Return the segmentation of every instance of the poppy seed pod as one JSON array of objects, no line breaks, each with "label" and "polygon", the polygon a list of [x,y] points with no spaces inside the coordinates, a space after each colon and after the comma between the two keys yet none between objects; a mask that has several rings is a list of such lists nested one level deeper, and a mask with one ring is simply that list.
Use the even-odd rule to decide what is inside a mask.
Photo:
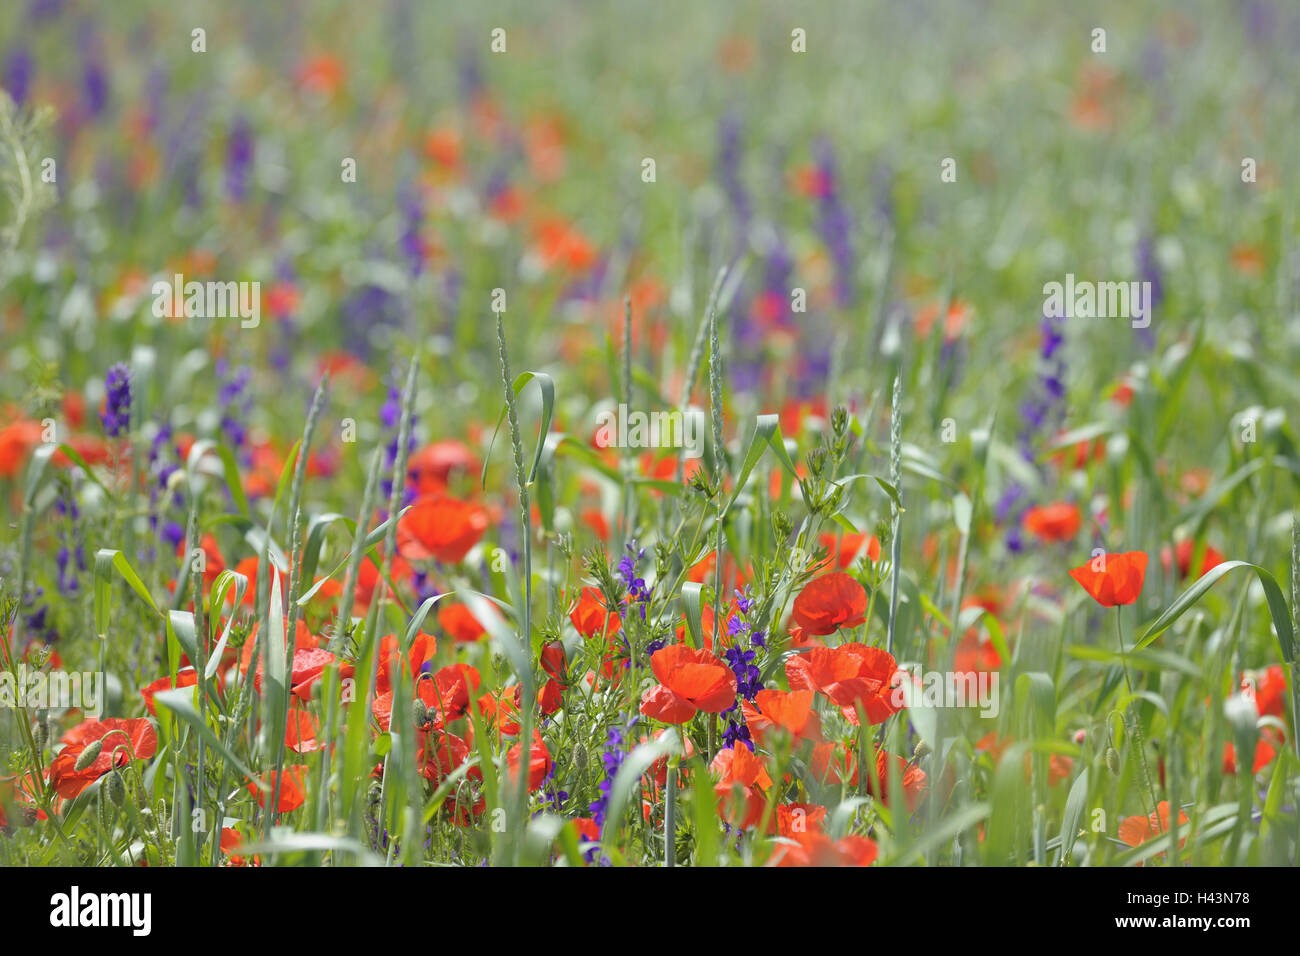
[{"label": "poppy seed pod", "polygon": [[121,807],[125,800],[126,793],[125,784],[120,771],[114,770],[108,774],[104,784],[106,795],[115,807]]},{"label": "poppy seed pod", "polygon": [[102,741],[96,739],[84,749],[75,762],[74,767],[75,771],[83,771],[92,765],[99,756],[103,748]]}]

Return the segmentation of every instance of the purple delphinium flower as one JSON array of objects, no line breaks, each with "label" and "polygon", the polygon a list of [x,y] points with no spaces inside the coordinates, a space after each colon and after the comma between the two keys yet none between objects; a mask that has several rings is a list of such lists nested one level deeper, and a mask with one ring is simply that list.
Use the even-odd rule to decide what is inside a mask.
[{"label": "purple delphinium flower", "polygon": [[402,304],[396,295],[375,284],[366,284],[355,290],[344,302],[342,307],[343,325],[343,345],[348,352],[363,361],[368,359],[372,350],[372,337],[375,330],[381,327],[395,327],[401,324],[403,312]]},{"label": "purple delphinium flower", "polygon": [[842,307],[850,306],[855,298],[855,271],[857,263],[852,234],[853,224],[851,213],[841,194],[836,162],[830,142],[824,139],[815,146],[815,161],[819,185],[819,211],[818,228],[835,267],[835,290],[837,304]]},{"label": "purple delphinium flower", "polygon": [[1147,316],[1148,326],[1136,330],[1143,345],[1149,349],[1154,347],[1155,341],[1150,321],[1153,313],[1164,300],[1163,278],[1154,253],[1154,242],[1152,237],[1148,234],[1142,236],[1137,245],[1137,268],[1140,280],[1149,283],[1150,289],[1149,311]]},{"label": "purple delphinium flower", "polygon": [[718,124],[718,178],[730,203],[735,220],[740,244],[744,243],[752,213],[749,197],[742,181],[740,171],[742,150],[740,121],[735,115],[727,115]]},{"label": "purple delphinium flower", "polygon": [[402,229],[398,242],[399,252],[407,264],[412,276],[419,276],[423,270],[424,247],[420,234],[424,213],[422,197],[418,188],[412,184],[405,184],[399,190],[397,199],[402,221]]},{"label": "purple delphinium flower", "polygon": [[[384,502],[390,501],[393,491],[392,471],[396,464],[399,450],[402,393],[395,372],[394,380],[390,383],[386,401],[380,410],[380,420],[385,430],[391,432],[392,436],[385,449],[385,459],[384,474],[390,476],[383,479],[381,486]],[[416,496],[414,486],[407,482],[403,490],[401,501],[402,508],[414,502]],[[407,456],[418,448],[415,433],[415,418],[413,414],[407,444]]]},{"label": "purple delphinium flower", "polygon": [[226,144],[226,186],[229,197],[238,203],[246,198],[249,175],[254,155],[254,140],[251,127],[246,117],[239,115],[233,122]]},{"label": "purple delphinium flower", "polygon": [[[624,749],[625,733],[630,732],[639,720],[634,715],[625,727],[613,726],[608,729],[605,748],[602,757],[602,762],[605,772],[605,778],[599,785],[600,796],[588,806],[594,822],[603,830],[612,784],[628,753]],[[599,849],[594,849],[587,854],[588,862],[592,862]]]},{"label": "purple delphinium flower", "polygon": [[105,410],[101,415],[101,420],[106,437],[117,437],[126,433],[129,428],[132,396],[131,391],[131,370],[125,363],[117,363],[109,368],[106,375],[106,389],[107,397]]},{"label": "purple delphinium flower", "polygon": [[560,790],[555,780],[555,766],[553,762],[543,779],[540,790],[542,805],[556,813],[561,813],[569,795],[567,791]]},{"label": "purple delphinium flower", "polygon": [[57,581],[59,592],[65,597],[73,597],[79,593],[81,583],[77,572],[84,572],[87,567],[83,545],[76,540],[77,531],[76,524],[80,516],[75,495],[69,485],[62,485],[55,501],[55,511],[64,521],[60,523],[58,534],[60,546],[56,556],[58,571]]},{"label": "purple delphinium flower", "polygon": [[248,390],[252,370],[246,367],[230,370],[226,362],[222,360],[217,362],[216,371],[221,384],[218,391],[218,404],[221,409],[221,417],[219,429],[227,444],[235,450],[242,463],[247,464],[250,460],[247,444],[248,430],[245,419],[250,412],[252,397]]},{"label": "purple delphinium flower", "polygon": [[33,70],[33,62],[30,54],[25,48],[15,47],[6,57],[3,71],[0,75],[0,86],[7,90],[14,102],[19,106],[23,105],[29,92]]},{"label": "purple delphinium flower", "polygon": [[[1054,435],[1064,421],[1066,385],[1065,378],[1067,368],[1063,352],[1065,341],[1064,329],[1065,317],[1044,313],[1041,323],[1040,368],[1036,394],[1020,407],[1024,424],[1018,436],[1018,451],[1028,467],[1035,468],[1035,445],[1043,434]],[[1023,502],[1024,488],[1014,483],[1006,488],[995,509],[999,521],[1011,521],[1007,536],[1007,547],[1015,553],[1024,547],[1019,527],[1021,518],[1030,502]]]},{"label": "purple delphinium flower", "polygon": [[1244,0],[1243,9],[1247,36],[1255,45],[1265,45],[1272,41],[1278,26],[1276,11],[1273,3],[1268,0]]}]

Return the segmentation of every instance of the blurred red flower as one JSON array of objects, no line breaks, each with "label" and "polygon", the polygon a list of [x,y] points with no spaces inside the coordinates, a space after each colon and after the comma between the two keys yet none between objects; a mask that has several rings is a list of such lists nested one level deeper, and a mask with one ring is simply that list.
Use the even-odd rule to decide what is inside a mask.
[{"label": "blurred red flower", "polygon": [[854,628],[864,623],[867,600],[866,591],[856,579],[842,572],[832,572],[810,581],[795,599],[792,609],[793,618],[806,633],[821,636],[828,635],[841,628]]},{"label": "blurred red flower", "polygon": [[1070,570],[1069,574],[1102,606],[1110,607],[1136,603],[1142,589],[1149,556],[1142,550],[1098,556],[1078,568]]},{"label": "blurred red flower", "polygon": [[447,564],[459,563],[481,538],[488,525],[488,514],[481,506],[446,495],[435,494],[418,499],[400,519],[397,528],[397,543],[399,554],[414,561],[432,558]]}]

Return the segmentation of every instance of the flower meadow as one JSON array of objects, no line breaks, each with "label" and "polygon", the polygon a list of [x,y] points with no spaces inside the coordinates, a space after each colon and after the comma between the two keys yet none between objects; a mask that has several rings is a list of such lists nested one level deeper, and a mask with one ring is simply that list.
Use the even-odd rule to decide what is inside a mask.
[{"label": "flower meadow", "polygon": [[1300,845],[1298,701],[1300,272],[1294,102],[1300,9],[1279,0],[1166,4],[697,4],[166,3],[15,0],[0,13],[0,866],[1140,867],[1293,865]]}]

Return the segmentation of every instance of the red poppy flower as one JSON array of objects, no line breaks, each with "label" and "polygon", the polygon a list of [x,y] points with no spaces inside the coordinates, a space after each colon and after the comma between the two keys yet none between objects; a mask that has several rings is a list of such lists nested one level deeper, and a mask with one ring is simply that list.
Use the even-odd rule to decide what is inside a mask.
[{"label": "red poppy flower", "polygon": [[453,475],[459,473],[476,474],[482,466],[476,455],[462,442],[454,440],[442,440],[425,446],[411,456],[407,467],[408,483],[421,496],[440,494],[445,492]]},{"label": "red poppy flower", "polygon": [[[459,663],[443,667],[434,674],[432,680],[422,679],[418,681],[418,696],[430,710],[431,728],[440,729],[447,723],[464,717],[468,711],[471,694],[477,694],[481,683],[481,677],[477,669],[467,664]],[[372,703],[372,712],[380,728],[388,729],[393,695],[390,691],[382,694],[377,693]]]},{"label": "red poppy flower", "polygon": [[[165,676],[154,681],[142,688],[140,692],[145,701],[148,712],[153,716],[157,716],[155,706],[154,697],[157,692],[173,689],[171,677]],[[180,688],[195,686],[197,682],[197,671],[192,667],[187,667],[178,671],[175,687]]]},{"label": "red poppy flower", "polygon": [[1243,674],[1240,683],[1242,692],[1253,697],[1260,716],[1284,717],[1285,708],[1286,682],[1284,670],[1280,665],[1272,665],[1261,673],[1253,672]]},{"label": "red poppy flower", "polygon": [[873,563],[879,560],[881,552],[880,541],[873,535],[849,532],[840,534],[828,532],[820,535],[819,542],[830,554],[830,563],[834,570],[844,570],[853,565],[860,554],[864,555]]},{"label": "red poppy flower", "polygon": [[[1148,556],[1144,551],[1135,551],[1100,556],[1068,572],[1101,606],[1110,607],[1132,604],[1137,601],[1143,585]],[[1098,562],[1105,566],[1100,570],[1095,569]]]},{"label": "red poppy flower", "polygon": [[290,709],[286,730],[285,743],[287,748],[298,754],[312,753],[321,749],[325,746],[317,737],[318,728],[316,722],[308,712],[300,707],[295,706]]},{"label": "red poppy flower", "polygon": [[991,641],[987,640],[974,629],[970,629],[955,650],[953,669],[956,673],[974,672],[979,673],[998,671],[1002,664],[1001,658]]},{"label": "red poppy flower", "polygon": [[[401,644],[398,636],[390,634],[381,639],[376,676],[376,693],[383,693],[392,691],[394,665],[398,664],[401,653]],[[437,646],[435,637],[420,631],[413,641],[406,660],[400,663],[401,672],[409,676],[420,673],[424,665],[435,657]]]},{"label": "red poppy flower", "polygon": [[784,692],[766,689],[758,692],[754,704],[742,700],[742,712],[753,737],[762,747],[767,734],[775,728],[781,728],[798,738],[816,741],[821,740],[820,720],[812,705],[816,693],[811,689]]},{"label": "red poppy flower", "polygon": [[446,733],[436,733],[427,735],[435,741],[430,747],[427,741],[422,745],[417,762],[423,767],[422,772],[423,776],[436,785],[468,759],[470,748],[467,742],[454,734]]},{"label": "red poppy flower", "polygon": [[724,661],[708,651],[692,649],[681,645],[670,645],[655,652],[651,660],[652,670],[661,683],[642,697],[641,712],[653,718],[676,724],[685,723],[698,711],[720,713],[734,704],[737,688],[735,675]]},{"label": "red poppy flower", "polygon": [[[1240,682],[1241,693],[1253,701],[1259,716],[1285,717],[1286,678],[1281,665],[1273,665],[1262,672],[1250,672],[1242,674]],[[1257,774],[1270,763],[1285,744],[1285,735],[1276,727],[1270,725],[1263,727],[1256,742],[1251,774]],[[1226,743],[1224,749],[1223,770],[1224,774],[1235,774],[1237,770],[1235,744]]]},{"label": "red poppy flower", "polygon": [[538,695],[539,709],[544,716],[556,712],[562,705],[565,686],[565,677],[566,659],[563,645],[557,641],[549,641],[543,646],[540,656],[541,665],[548,678]]},{"label": "red poppy flower", "polygon": [[1025,513],[1022,519],[1022,528],[1045,542],[1062,541],[1070,541],[1077,535],[1082,523],[1078,506],[1067,502],[1060,502],[1047,505],[1031,507]]},{"label": "red poppy flower", "polygon": [[792,690],[812,690],[821,692],[843,710],[852,723],[857,721],[856,704],[861,703],[871,724],[880,723],[901,709],[902,700],[897,688],[900,679],[895,659],[884,650],[853,642],[834,648],[820,647],[788,659],[786,665],[787,680]]},{"label": "red poppy flower", "polygon": [[[313,686],[323,677],[326,667],[335,661],[335,655],[323,648],[309,648],[295,650],[290,669],[290,680],[291,694],[305,702],[310,700]],[[352,664],[344,664],[340,669],[340,677],[351,677],[354,671]]]},{"label": "red poppy flower", "polygon": [[419,498],[400,519],[397,528],[398,551],[403,557],[414,560],[435,559],[446,564],[459,563],[479,541],[488,525],[488,514],[481,506],[446,495],[432,495]]},{"label": "red poppy flower", "polygon": [[776,815],[769,830],[787,838],[797,839],[800,834],[822,830],[828,812],[826,807],[816,804],[794,802],[777,805]]},{"label": "red poppy flower", "polygon": [[[293,765],[284,768],[280,775],[279,794],[277,809],[279,813],[289,813],[305,804],[306,792],[306,774],[308,768],[304,765]],[[276,771],[269,771],[261,777],[268,789],[263,792],[254,781],[247,784],[247,789],[258,798],[259,806],[265,809],[267,802],[271,799],[275,789]]]},{"label": "red poppy flower", "polygon": [[250,860],[236,853],[244,843],[243,837],[233,828],[223,828],[221,832],[220,845],[221,852],[229,857],[227,865],[234,867],[257,866],[261,865],[260,857],[254,857]]},{"label": "red poppy flower", "polygon": [[569,617],[579,634],[587,638],[616,633],[621,628],[621,617],[612,609],[607,608],[604,596],[600,590],[594,587],[583,587],[580,599],[570,613]]},{"label": "red poppy flower", "polygon": [[[1168,831],[1170,824],[1171,809],[1168,801],[1160,801],[1157,806],[1157,812],[1147,816],[1139,815],[1128,817],[1121,821],[1118,830],[1119,839],[1131,847],[1136,847],[1150,839]],[[1190,821],[1180,809],[1178,819],[1180,827]],[[1185,842],[1185,837],[1180,843],[1180,848]]]},{"label": "red poppy flower", "polygon": [[497,693],[490,692],[478,697],[477,706],[484,720],[488,726],[496,725],[499,734],[504,737],[517,735],[520,731],[519,717],[520,709],[521,689],[518,684],[514,684]]},{"label": "red poppy flower", "polygon": [[542,220],[535,229],[536,241],[536,251],[545,267],[549,269],[558,265],[571,272],[581,272],[591,267],[597,258],[597,250],[576,228],[564,220],[555,217]]},{"label": "red poppy flower", "polygon": [[27,420],[19,420],[0,429],[0,478],[14,478],[19,474],[29,451],[42,441],[43,429],[39,422]]},{"label": "red poppy flower", "polygon": [[[257,595],[257,583],[260,563],[258,557],[252,556],[239,560],[232,571],[245,577],[248,582],[241,604],[251,609],[255,606]],[[271,581],[278,577],[282,595],[287,587],[287,581],[281,571],[272,560],[268,576],[268,589]],[[233,587],[228,593],[233,597],[234,593]]]},{"label": "red poppy flower", "polygon": [[[157,748],[157,735],[152,723],[147,718],[105,718],[101,720],[88,720],[69,731],[63,738],[65,745],[51,763],[49,771],[50,783],[62,798],[71,799],[115,767],[125,767],[131,759],[149,759],[155,755]],[[87,748],[96,741],[102,741],[100,754],[85,769],[76,769],[77,762]]]},{"label": "red poppy flower", "polygon": [[[1284,743],[1282,736],[1275,727],[1264,727],[1256,741],[1251,771],[1252,775],[1257,774],[1267,767],[1277,755]],[[1225,743],[1222,770],[1224,774],[1235,775],[1237,771],[1236,749],[1233,743]]]},{"label": "red poppy flower", "polygon": [[[1177,565],[1179,578],[1188,578],[1196,546],[1192,539],[1184,539],[1171,549],[1167,546],[1161,549],[1161,563],[1167,573],[1172,569],[1173,563]],[[1207,544],[1197,577],[1203,576],[1209,571],[1226,560],[1223,554]]]},{"label": "red poppy flower", "polygon": [[572,820],[578,835],[583,842],[599,842],[600,838],[600,826],[592,817],[583,817]]},{"label": "red poppy flower", "polygon": [[[532,744],[529,749],[528,764],[528,787],[530,791],[535,790],[540,786],[553,766],[550,754],[540,733],[535,730]],[[511,780],[518,773],[523,751],[521,741],[509,749],[507,756],[507,761]]]},{"label": "red poppy flower", "polygon": [[[924,797],[928,789],[928,778],[924,771],[899,756],[891,757],[895,763],[909,813],[913,812]],[[877,752],[875,777],[869,777],[867,783],[868,792],[880,798],[887,806],[891,804],[892,795],[889,789],[888,771],[888,762],[890,758],[883,749]]]},{"label": "red poppy flower", "polygon": [[875,843],[866,836],[850,835],[835,841],[820,831],[808,831],[794,836],[798,846],[782,845],[773,857],[778,867],[823,867],[868,866],[877,859],[878,849]]},{"label": "red poppy flower", "polygon": [[[367,554],[362,560],[359,568],[357,581],[354,592],[354,607],[367,611],[378,588],[383,595],[388,591],[387,583],[382,581],[380,569]],[[399,555],[394,556],[391,566],[391,577],[394,582],[400,582],[411,577],[412,567]]]},{"label": "red poppy flower", "polygon": [[462,643],[472,643],[481,640],[487,633],[477,618],[466,605],[458,603],[442,605],[438,612],[438,622],[441,628],[455,640]]},{"label": "red poppy flower", "polygon": [[[211,585],[215,580],[225,569],[225,564],[214,536],[211,533],[204,535],[200,543],[200,547],[204,555],[204,567],[202,573],[205,585]],[[177,545],[176,554],[188,564],[191,560],[185,550],[185,542],[183,538]]]},{"label": "red poppy flower", "polygon": [[[260,687],[262,664],[262,651],[257,645],[258,624],[254,624],[242,647],[240,657],[240,674],[246,674],[253,662],[254,653],[258,655],[258,665],[256,671],[256,686]],[[304,650],[317,647],[320,643],[303,621],[299,620],[296,624],[293,648],[295,652],[300,649]],[[285,634],[281,636],[287,648],[287,636],[288,622],[286,617],[284,624]]]},{"label": "red poppy flower", "polygon": [[864,623],[867,600],[866,591],[858,581],[843,572],[833,572],[810,581],[794,601],[792,611],[794,619],[806,633],[821,636],[828,635],[841,628],[854,628]]},{"label": "red poppy flower", "polygon": [[[701,636],[703,645],[705,649],[712,651],[719,633],[713,609],[708,605],[701,607]],[[688,626],[683,615],[683,623],[679,624],[676,630],[677,643],[686,644],[691,640],[688,636]],[[729,634],[732,620],[736,617],[737,612],[734,602],[723,620],[721,633]]]},{"label": "red poppy flower", "polygon": [[733,826],[747,829],[760,822],[766,803],[764,791],[772,786],[772,781],[760,759],[744,744],[720,750],[710,766],[717,779],[714,790],[720,801],[718,808],[719,815]]}]

